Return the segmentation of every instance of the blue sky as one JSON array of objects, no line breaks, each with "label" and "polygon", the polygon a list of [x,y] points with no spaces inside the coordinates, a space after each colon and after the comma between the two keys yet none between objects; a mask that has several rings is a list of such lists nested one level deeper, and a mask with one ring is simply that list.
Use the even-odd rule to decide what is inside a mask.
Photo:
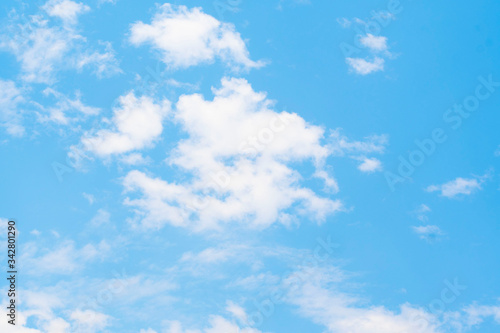
[{"label": "blue sky", "polygon": [[[18,221],[19,316],[16,328],[1,320],[1,332],[261,333],[266,332],[400,333],[497,332],[500,324],[499,238],[500,96],[500,3],[493,1],[471,2],[274,0],[268,1],[228,0],[155,2],[122,0],[3,2],[1,6],[0,55],[0,120],[1,185],[0,220],[5,229],[9,218]],[[1,303],[7,305],[6,293],[2,292]]]}]

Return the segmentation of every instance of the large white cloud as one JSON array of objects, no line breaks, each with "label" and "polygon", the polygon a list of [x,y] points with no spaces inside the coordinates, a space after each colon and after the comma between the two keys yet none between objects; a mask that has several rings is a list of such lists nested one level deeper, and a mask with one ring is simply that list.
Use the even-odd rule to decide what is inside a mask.
[{"label": "large white cloud", "polygon": [[251,60],[246,46],[239,33],[235,31],[234,25],[220,22],[216,18],[204,13],[200,7],[190,9],[185,6],[177,6],[169,4],[165,4],[159,7],[150,24],[139,22],[134,23],[131,28],[130,40],[133,45],[149,44],[155,49],[160,51],[163,61],[172,68],[184,68],[204,63],[211,63],[217,58],[234,69],[249,69],[263,66],[263,62],[256,62]]},{"label": "large white cloud", "polygon": [[185,95],[180,97],[175,110],[175,119],[189,136],[179,142],[167,162],[191,175],[190,181],[170,182],[156,178],[139,171],[132,171],[123,179],[126,192],[139,194],[139,198],[127,198],[125,203],[137,209],[141,225],[148,228],[160,228],[166,224],[192,228],[196,230],[219,227],[228,223],[240,223],[257,228],[265,228],[278,221],[285,224],[292,223],[291,215],[304,215],[314,220],[323,221],[327,215],[343,209],[340,201],[318,196],[315,192],[301,184],[303,177],[299,171],[291,167],[291,163],[311,161],[317,170],[321,170],[329,151],[328,146],[321,144],[325,134],[322,128],[309,124],[298,115],[286,112],[277,113],[271,109],[272,104],[263,93],[255,92],[245,79],[223,79],[221,88],[213,90],[214,100],[206,100],[199,94]]}]

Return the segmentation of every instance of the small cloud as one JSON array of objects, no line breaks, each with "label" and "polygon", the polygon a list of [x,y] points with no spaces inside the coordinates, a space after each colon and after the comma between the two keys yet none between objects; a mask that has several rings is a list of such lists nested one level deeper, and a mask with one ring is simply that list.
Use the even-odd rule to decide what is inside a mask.
[{"label": "small cloud", "polygon": [[120,160],[124,163],[128,165],[133,165],[133,166],[149,164],[152,160],[148,157],[144,158],[141,153],[133,153],[120,157],[122,158]]},{"label": "small cloud", "polygon": [[431,192],[439,191],[442,196],[449,198],[455,198],[461,195],[470,195],[482,189],[482,183],[485,181],[483,180],[489,176],[485,175],[481,177],[471,178],[465,178],[459,177],[451,181],[444,184],[438,185],[432,185],[427,187],[426,191]]},{"label": "small cloud", "polygon": [[[385,59],[392,59],[392,54],[388,50],[388,39],[386,36],[376,35],[370,33],[373,29],[373,25],[378,25],[384,22],[383,27],[387,26],[391,21],[395,19],[394,15],[386,11],[372,11],[372,17],[365,20],[356,17],[351,19],[343,18],[338,18],[337,23],[343,28],[350,28],[352,25],[355,31],[357,39],[353,45],[345,42],[340,44],[340,48],[344,55],[345,59],[351,70],[358,74],[365,75],[375,72],[384,70]],[[359,54],[356,58],[351,57],[354,54]]]},{"label": "small cloud", "polygon": [[428,220],[427,213],[429,213],[431,210],[427,205],[423,204],[421,204],[416,210],[412,212],[416,217],[416,218],[422,222],[426,222]]},{"label": "small cloud", "polygon": [[368,48],[372,51],[375,52],[379,52],[386,51],[387,49],[387,37],[381,36],[375,36],[371,34],[368,33],[367,35],[360,38],[360,41],[362,45]]},{"label": "small cloud", "polygon": [[199,82],[195,84],[184,82],[180,82],[174,79],[169,79],[165,82],[169,85],[176,88],[180,88],[189,90],[194,91],[196,91],[200,90],[200,84]]},{"label": "small cloud", "polygon": [[[54,96],[56,103],[50,107],[42,107],[42,114],[38,113],[39,122],[54,122],[58,124],[67,125],[72,122],[76,122],[82,120],[87,117],[99,114],[100,110],[99,108],[85,105],[81,100],[81,93],[78,91],[75,92],[75,98],[72,99],[61,93],[51,88],[47,88],[42,91],[43,95],[47,97]],[[68,114],[74,115],[69,118]]]},{"label": "small cloud", "polygon": [[109,3],[114,5],[119,0],[98,0],[98,6],[100,6],[104,4]]},{"label": "small cloud", "polygon": [[386,21],[391,20],[395,20],[396,18],[396,16],[392,13],[388,11],[380,10],[382,11],[376,11],[372,12],[372,18],[375,19],[384,20]]},{"label": "small cloud", "polygon": [[438,226],[434,225],[428,225],[424,226],[413,226],[412,228],[415,233],[422,239],[429,241],[436,240],[442,236],[444,235],[444,234]]},{"label": "small cloud", "polygon": [[79,15],[90,11],[90,7],[81,3],[77,3],[69,0],[50,0],[41,8],[46,11],[49,16],[56,17],[60,18],[65,24],[75,24]]},{"label": "small cloud", "polygon": [[370,173],[382,170],[382,166],[381,161],[376,158],[368,158],[364,157],[363,159],[362,157],[362,162],[358,167],[359,170],[363,172]]},{"label": "small cloud", "polygon": [[25,102],[22,92],[13,81],[0,79],[0,127],[4,127],[7,133],[16,137],[20,137],[24,135],[25,131],[24,127],[22,125],[22,110],[20,106],[21,103]]},{"label": "small cloud", "polygon": [[349,19],[345,18],[337,18],[337,22],[342,28],[346,28],[350,27],[352,23]]},{"label": "small cloud", "polygon": [[33,230],[29,233],[35,236],[39,236],[41,233],[41,232],[35,229]]},{"label": "small cloud", "polygon": [[338,193],[339,189],[338,183],[335,178],[331,177],[326,171],[322,170],[317,170],[314,175],[314,176],[323,180],[326,188],[327,189],[334,193]]},{"label": "small cloud", "polygon": [[384,63],[385,63],[384,59],[375,56],[374,60],[370,61],[366,60],[362,58],[346,58],[346,61],[352,70],[358,74],[362,75],[366,75],[375,72],[384,70]]},{"label": "small cloud", "polygon": [[227,305],[226,310],[242,323],[246,323],[248,318],[248,317],[244,309],[240,306],[231,301],[227,301]]},{"label": "small cloud", "polygon": [[89,203],[91,205],[95,202],[95,198],[92,194],[88,194],[84,192],[85,193],[82,193],[83,196]]},{"label": "small cloud", "polygon": [[110,213],[103,209],[99,209],[97,212],[97,213],[90,221],[90,225],[96,227],[101,226],[110,222]]}]

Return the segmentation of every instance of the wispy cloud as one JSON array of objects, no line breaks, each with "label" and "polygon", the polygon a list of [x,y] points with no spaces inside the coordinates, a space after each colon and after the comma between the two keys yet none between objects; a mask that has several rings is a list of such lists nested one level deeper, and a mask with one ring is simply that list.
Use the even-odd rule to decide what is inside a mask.
[{"label": "wispy cloud", "polygon": [[[13,53],[21,65],[22,72],[21,77],[24,81],[39,83],[53,83],[57,80],[54,73],[65,70],[76,70],[80,71],[85,68],[89,68],[100,76],[113,75],[121,72],[110,43],[104,43],[105,47],[104,52],[89,45],[86,38],[79,33],[77,27],[78,16],[88,11],[88,6],[67,0],[57,1],[49,0],[36,15],[31,15],[27,20],[23,13],[12,12],[6,28],[0,36],[0,48]],[[52,22],[51,17],[62,18],[62,24]]]},{"label": "wispy cloud", "polygon": [[439,185],[432,185],[428,186],[426,190],[429,192],[440,192],[440,195],[451,199],[456,198],[462,196],[467,196],[472,194],[482,189],[482,185],[488,177],[488,174],[483,175],[485,176],[470,178],[465,178],[459,177],[453,180],[443,184]]},{"label": "wispy cloud", "polygon": [[439,237],[445,235],[442,231],[438,226],[434,225],[427,225],[423,226],[413,226],[412,228],[415,233],[422,239],[429,241],[437,240]]},{"label": "wispy cloud", "polygon": [[25,129],[22,123],[22,112],[20,109],[20,104],[24,102],[25,100],[20,89],[16,85],[13,81],[0,79],[0,125],[5,128],[7,133],[13,136],[19,137],[25,134]]}]

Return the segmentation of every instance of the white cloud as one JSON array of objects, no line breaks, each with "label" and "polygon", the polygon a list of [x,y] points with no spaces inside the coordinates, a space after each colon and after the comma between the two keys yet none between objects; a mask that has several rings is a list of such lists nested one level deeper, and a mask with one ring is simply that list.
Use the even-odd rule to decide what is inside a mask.
[{"label": "white cloud", "polygon": [[425,222],[428,220],[427,213],[431,212],[431,210],[427,205],[423,204],[421,204],[416,210],[411,213],[416,216],[418,220],[422,221],[420,222]]},{"label": "white cloud", "polygon": [[336,129],[330,133],[328,147],[333,156],[343,156],[347,155],[353,159],[361,162],[358,166],[358,170],[367,173],[371,173],[382,170],[382,163],[379,159],[372,157],[367,157],[366,154],[384,154],[388,141],[388,135],[375,135],[369,136],[360,141],[353,141],[341,134],[341,129]]},{"label": "white cloud", "polygon": [[85,52],[80,55],[76,61],[75,68],[80,71],[89,66],[93,68],[93,73],[99,78],[105,78],[110,77],[116,74],[122,73],[122,70],[119,68],[117,59],[116,58],[116,54],[110,42],[104,42],[100,41],[99,43],[104,49],[103,51],[91,50]]},{"label": "white cloud", "polygon": [[89,332],[87,333],[101,332],[109,325],[110,317],[107,315],[91,310],[76,310],[71,313],[70,318],[73,322],[75,327],[74,331],[79,332]]},{"label": "white cloud", "polygon": [[350,295],[338,291],[338,283],[343,279],[338,277],[339,271],[323,268],[305,268],[292,275],[286,280],[285,284],[289,290],[287,298],[288,302],[296,305],[302,315],[311,319],[317,324],[325,326],[329,332],[342,333],[399,333],[403,332],[410,333],[440,333],[438,318],[421,309],[405,304],[400,307],[399,313],[391,311],[382,306],[364,307],[362,300]]},{"label": "white cloud", "polygon": [[484,319],[489,317],[493,317],[496,322],[500,325],[500,306],[490,306],[474,304],[465,308],[464,311],[467,314],[465,322],[468,327],[475,327],[483,323]]},{"label": "white cloud", "polygon": [[163,61],[172,68],[185,68],[204,63],[211,63],[217,58],[221,60],[227,65],[236,70],[242,68],[246,69],[262,67],[265,63],[252,61],[249,57],[249,53],[243,40],[232,24],[221,22],[209,15],[204,13],[200,7],[189,9],[185,6],[179,6],[168,4],[164,4],[159,7],[158,11],[154,16],[150,25],[140,22],[134,23],[131,28],[130,41],[135,45],[149,44],[155,49],[161,52]]},{"label": "white cloud", "polygon": [[138,153],[133,153],[126,155],[121,158],[121,161],[126,164],[135,166],[139,165],[143,165],[151,163],[151,159],[148,157],[143,157],[142,154]]},{"label": "white cloud", "polygon": [[324,170],[317,170],[314,175],[314,176],[323,180],[325,185],[325,188],[329,190],[333,193],[337,193],[339,190],[338,182],[332,177]]},{"label": "white cloud", "polygon": [[[132,91],[126,95],[119,98],[119,104],[121,105],[113,110],[112,129],[103,129],[99,130],[95,133],[86,133],[81,140],[84,149],[102,157],[115,154],[120,154],[149,147],[161,136],[163,129],[163,121],[171,109],[169,100],[163,100],[160,104],[156,104],[151,97],[143,96],[138,99]],[[102,122],[110,122],[106,120]]]},{"label": "white cloud", "polygon": [[209,316],[209,326],[202,330],[192,329],[184,330],[181,322],[177,321],[171,321],[167,323],[167,327],[164,333],[234,333],[261,333],[261,331],[256,329],[250,328],[241,328],[236,324],[221,316]]},{"label": "white cloud", "polygon": [[368,33],[367,35],[361,37],[360,40],[361,44],[369,49],[374,52],[379,52],[386,51],[387,49],[387,37],[381,36],[375,36],[371,34]]},{"label": "white cloud", "polygon": [[228,284],[229,287],[236,287],[254,291],[257,290],[262,290],[263,286],[277,286],[280,281],[280,277],[271,273],[260,273],[236,279]]},{"label": "white cloud", "polygon": [[146,330],[142,329],[141,329],[139,333],[157,333],[156,331],[150,328]]},{"label": "white cloud", "polygon": [[343,28],[347,28],[350,27],[352,23],[351,20],[350,20],[346,18],[337,18],[337,24],[338,22],[340,26],[341,25]]},{"label": "white cloud", "polygon": [[19,105],[24,101],[21,91],[18,89],[13,81],[5,80],[0,80],[0,125],[5,128],[7,133],[13,136],[22,136],[25,132],[25,130],[21,123],[22,121],[22,115],[19,109]]},{"label": "white cloud", "polygon": [[104,240],[96,245],[88,244],[79,249],[75,248],[74,241],[64,241],[54,246],[54,249],[40,248],[34,243],[27,243],[22,255],[22,264],[24,269],[27,274],[72,274],[82,269],[86,263],[98,259],[102,259],[108,254],[110,247]]},{"label": "white cloud", "polygon": [[103,209],[99,209],[94,217],[90,220],[89,224],[94,227],[99,227],[103,225],[111,223],[110,222],[111,214],[107,211]]},{"label": "white cloud", "polygon": [[224,262],[230,258],[238,255],[238,249],[234,247],[221,247],[217,248],[208,248],[200,252],[195,254],[191,252],[187,252],[182,255],[180,262],[192,262],[202,264],[208,264],[215,263]]},{"label": "white cloud", "polygon": [[84,13],[90,11],[90,7],[81,3],[74,2],[69,0],[49,0],[42,8],[51,16],[60,18],[67,24],[75,24],[79,15]]},{"label": "white cloud", "polygon": [[[77,90],[75,99],[71,99],[63,94],[51,88],[46,88],[42,93],[46,96],[53,96],[57,99],[55,105],[50,107],[42,107],[44,114],[39,114],[39,120],[43,122],[49,121],[64,125],[81,120],[84,117],[93,116],[99,114],[100,110],[99,108],[87,106],[81,100],[81,94]],[[72,117],[68,117],[68,113],[74,113],[76,110],[76,115]]]},{"label": "white cloud", "polygon": [[98,5],[102,5],[108,3],[113,4],[113,5],[117,3],[118,0],[98,0]]},{"label": "white cloud", "polygon": [[[393,54],[388,49],[388,38],[385,36],[368,33],[372,30],[373,24],[379,25],[380,21],[384,21],[388,23],[395,18],[392,13],[381,11],[372,11],[372,18],[368,21],[357,18],[350,19],[344,18],[338,18],[337,21],[342,28],[348,28],[354,25],[354,29],[356,34],[354,45],[345,42],[341,43],[340,47],[345,57],[345,60],[349,67],[350,71],[354,72],[361,75],[366,75],[384,70],[385,60],[393,58]],[[358,55],[352,58],[353,53]],[[364,34],[362,31],[364,28]]]},{"label": "white cloud", "polygon": [[308,124],[298,115],[285,112],[278,113],[270,109],[271,103],[264,94],[255,92],[245,79],[222,79],[222,88],[213,90],[215,96],[212,101],[206,100],[199,94],[181,96],[176,106],[175,119],[189,136],[180,141],[168,159],[169,163],[192,175],[191,181],[171,183],[138,171],[131,171],[124,179],[125,190],[129,193],[139,192],[140,197],[135,199],[127,198],[124,203],[131,206],[138,212],[139,225],[149,228],[160,228],[166,224],[192,228],[196,230],[219,228],[222,224],[237,223],[256,228],[265,228],[276,222],[288,210],[321,222],[328,215],[342,209],[340,201],[320,197],[310,189],[300,185],[301,174],[287,165],[292,162],[310,160],[320,171],[330,150],[321,143],[325,132],[319,127]]},{"label": "white cloud", "polygon": [[441,192],[441,195],[448,198],[455,198],[460,195],[470,195],[477,191],[482,189],[482,185],[483,181],[481,178],[463,178],[459,177],[445,184],[439,185],[432,185],[426,188],[427,192],[432,192],[436,191]]},{"label": "white cloud", "polygon": [[376,158],[369,158],[365,157],[362,159],[362,163],[358,166],[359,171],[370,173],[382,170],[382,166],[381,161]]},{"label": "white cloud", "polygon": [[232,316],[239,320],[240,322],[245,323],[246,323],[248,319],[245,310],[240,306],[231,301],[227,301],[226,311],[227,311],[232,314]]},{"label": "white cloud", "polygon": [[[56,333],[79,332],[94,333],[101,332],[106,327],[110,317],[96,311],[90,310],[76,310],[68,308],[67,299],[53,294],[59,294],[60,290],[41,291],[27,290],[25,289],[21,291],[23,295],[22,304],[22,311],[17,311],[15,327],[7,323],[7,319],[0,322],[0,331],[7,333]],[[64,319],[55,314],[64,308],[63,313],[68,313],[68,318]],[[37,328],[26,328],[29,319],[31,327]],[[5,307],[5,302],[0,306]]]},{"label": "white cloud", "polygon": [[374,153],[380,154],[384,153],[389,140],[387,135],[372,135],[367,137],[362,141],[352,141],[346,136],[342,134],[340,129],[336,129],[330,133],[328,147],[332,154],[336,156],[343,156],[347,154],[352,155],[361,155],[365,154]]},{"label": "white cloud", "polygon": [[35,236],[38,236],[42,233],[36,229],[34,229],[29,233]]},{"label": "white cloud", "polygon": [[[52,83],[56,80],[54,73],[65,70],[81,70],[88,67],[94,70],[98,76],[112,75],[120,72],[119,66],[109,43],[105,43],[105,50],[101,52],[88,45],[86,38],[78,33],[73,25],[51,25],[48,18],[42,12],[37,15],[29,16],[29,20],[14,12],[7,27],[0,36],[0,48],[12,52],[21,66],[21,78],[27,82],[44,83]],[[72,20],[73,16],[64,12],[64,8],[56,6],[48,12],[60,15],[68,14],[67,19]],[[64,1],[60,3],[68,3],[72,1]]]},{"label": "white cloud", "polygon": [[362,75],[366,75],[375,72],[384,70],[384,66],[385,60],[379,57],[376,57],[371,61],[361,58],[353,58],[347,57],[346,61],[352,70],[358,74]]},{"label": "white cloud", "polygon": [[349,274],[334,266],[322,265],[308,265],[304,267],[300,267],[285,278],[282,284],[285,295],[284,301],[298,307],[299,314],[326,328],[326,332],[339,333],[429,333],[465,332],[471,329],[476,329],[487,318],[492,317],[500,325],[500,306],[488,306],[473,304],[454,311],[435,311],[432,304],[437,300],[431,301],[425,308],[405,303],[399,306],[399,311],[390,310],[384,306],[372,305],[363,297],[358,296],[352,291],[353,285],[347,278]]},{"label": "white cloud", "polygon": [[95,198],[92,194],[88,194],[84,192],[85,193],[82,193],[83,196],[89,203],[91,205],[95,202]]},{"label": "white cloud", "polygon": [[438,226],[434,225],[426,225],[424,226],[413,226],[412,228],[415,233],[422,239],[430,241],[438,238],[444,234],[440,228]]}]

